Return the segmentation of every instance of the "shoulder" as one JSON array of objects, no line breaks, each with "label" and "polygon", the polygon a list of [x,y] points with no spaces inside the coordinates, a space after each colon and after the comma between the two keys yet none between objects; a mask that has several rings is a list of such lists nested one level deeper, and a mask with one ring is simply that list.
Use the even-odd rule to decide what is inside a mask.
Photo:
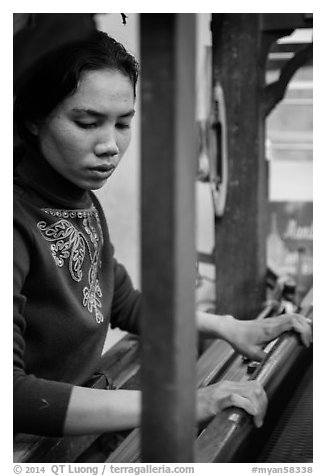
[{"label": "shoulder", "polygon": [[40,220],[44,219],[44,215],[40,207],[30,199],[28,192],[25,188],[15,184],[13,192],[13,227],[14,245],[17,246],[17,241],[28,243],[28,246],[35,242],[35,236],[38,236],[37,224]]},{"label": "shoulder", "polygon": [[32,204],[28,199],[27,193],[26,193],[25,189],[20,186],[15,184],[13,191],[13,214],[14,224],[18,222],[25,223],[29,223],[31,216],[37,214],[38,207]]},{"label": "shoulder", "polygon": [[16,185],[14,185],[13,196],[13,217],[14,223],[23,221],[22,222],[26,221],[27,217],[26,215],[30,215],[29,210],[28,202],[24,199],[25,193],[24,189]]}]

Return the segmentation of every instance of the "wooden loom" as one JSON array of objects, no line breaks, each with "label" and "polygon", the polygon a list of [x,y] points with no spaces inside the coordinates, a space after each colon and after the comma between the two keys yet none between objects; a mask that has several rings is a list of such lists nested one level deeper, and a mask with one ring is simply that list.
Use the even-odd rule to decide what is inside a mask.
[{"label": "wooden loom", "polygon": [[[225,342],[215,342],[195,364],[196,335],[194,323],[189,317],[195,313],[194,288],[195,274],[194,213],[194,185],[196,168],[195,91],[195,16],[191,14],[141,14],[142,103],[142,288],[144,299],[143,344],[140,357],[136,341],[131,337],[126,338],[106,355],[116,388],[132,388],[139,385],[139,366],[142,359],[143,393],[142,443],[138,431],[132,432],[108,457],[108,461],[140,460],[140,445],[143,449],[142,462],[165,462],[218,461],[225,458],[228,435],[238,435],[241,427],[245,436],[253,429],[247,415],[223,414],[222,420],[215,420],[197,436],[194,422],[195,388],[220,378],[245,378],[247,367]],[[247,14],[221,15],[213,14],[213,44],[221,40],[221,48],[214,51],[214,76],[225,87],[228,119],[230,123],[229,151],[232,159],[230,174],[231,185],[225,215],[218,223],[216,257],[219,261],[217,280],[218,295],[223,297],[220,310],[232,304],[225,312],[241,316],[255,314],[263,299],[265,260],[261,221],[266,211],[265,167],[262,161],[264,108],[261,102],[264,62],[271,40],[283,35],[277,29],[290,30],[301,22],[304,27],[313,21],[301,14],[285,15],[281,27],[274,15]],[[77,461],[99,436],[56,439],[20,435],[15,438],[15,460],[40,462]],[[297,353],[297,344],[293,336],[287,336],[279,351],[273,349],[278,361],[287,360],[288,347]],[[216,425],[224,430],[219,445],[211,444],[211,431],[216,438]],[[248,94],[243,67],[252,78]],[[105,389],[105,379],[101,378],[92,384]],[[244,165],[250,169],[250,184],[244,176]],[[254,99],[252,108],[238,97]],[[255,283],[243,283],[246,275],[252,275]],[[270,41],[262,41],[262,32],[268,32]],[[241,211],[234,215],[234,204],[241,206]],[[274,372],[262,370],[260,379]],[[228,57],[229,47],[238,54]],[[229,253],[225,253],[226,242],[231,247]],[[239,41],[240,33],[249,41]],[[248,219],[245,224],[242,217],[247,215]],[[241,120],[242,128],[235,127]],[[251,248],[242,249],[251,242]]]}]

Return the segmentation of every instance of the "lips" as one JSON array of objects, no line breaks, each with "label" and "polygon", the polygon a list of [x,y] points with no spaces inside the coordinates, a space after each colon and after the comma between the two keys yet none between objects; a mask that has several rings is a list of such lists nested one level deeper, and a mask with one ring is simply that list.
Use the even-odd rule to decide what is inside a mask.
[{"label": "lips", "polygon": [[112,172],[115,168],[113,165],[109,165],[103,164],[96,167],[92,167],[91,170],[92,170],[105,173]]},{"label": "lips", "polygon": [[103,164],[96,167],[92,167],[88,169],[93,179],[98,180],[105,180],[109,178],[115,170],[115,166]]}]

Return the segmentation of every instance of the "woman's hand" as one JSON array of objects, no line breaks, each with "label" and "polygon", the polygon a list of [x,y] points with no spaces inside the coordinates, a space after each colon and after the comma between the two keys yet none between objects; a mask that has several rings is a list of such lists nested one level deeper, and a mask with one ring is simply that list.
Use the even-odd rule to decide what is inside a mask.
[{"label": "woman's hand", "polygon": [[299,314],[284,314],[282,315],[261,320],[246,321],[233,319],[228,322],[229,329],[228,336],[228,340],[235,350],[240,353],[253,360],[261,361],[266,356],[261,347],[279,336],[286,331],[294,331],[298,333],[303,344],[307,347],[312,343],[312,328],[311,321]]},{"label": "woman's hand", "polygon": [[276,338],[286,331],[294,331],[298,333],[303,344],[308,347],[312,341],[312,324],[311,320],[305,318],[303,315],[290,313],[268,318],[261,320],[238,320],[230,315],[218,315],[199,311],[196,313],[198,330],[207,337],[214,338],[222,338],[231,344],[236,351],[253,360],[261,361],[266,356],[261,347]]},{"label": "woman's hand", "polygon": [[197,391],[197,419],[199,423],[207,421],[213,418],[219,412],[228,407],[235,406],[243,409],[253,416],[255,425],[258,427],[262,426],[267,406],[267,398],[263,388],[257,381],[236,382],[226,381],[222,381],[215,384],[202,388]]}]

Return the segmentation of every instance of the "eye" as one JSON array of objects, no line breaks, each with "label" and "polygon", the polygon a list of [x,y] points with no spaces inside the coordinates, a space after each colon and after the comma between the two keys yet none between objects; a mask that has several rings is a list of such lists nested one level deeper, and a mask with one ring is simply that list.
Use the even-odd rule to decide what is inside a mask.
[{"label": "eye", "polygon": [[128,123],[118,123],[117,122],[116,127],[121,130],[130,129],[130,124]]},{"label": "eye", "polygon": [[76,121],[74,122],[78,125],[77,126],[83,129],[89,129],[97,127],[97,122],[86,122]]}]

